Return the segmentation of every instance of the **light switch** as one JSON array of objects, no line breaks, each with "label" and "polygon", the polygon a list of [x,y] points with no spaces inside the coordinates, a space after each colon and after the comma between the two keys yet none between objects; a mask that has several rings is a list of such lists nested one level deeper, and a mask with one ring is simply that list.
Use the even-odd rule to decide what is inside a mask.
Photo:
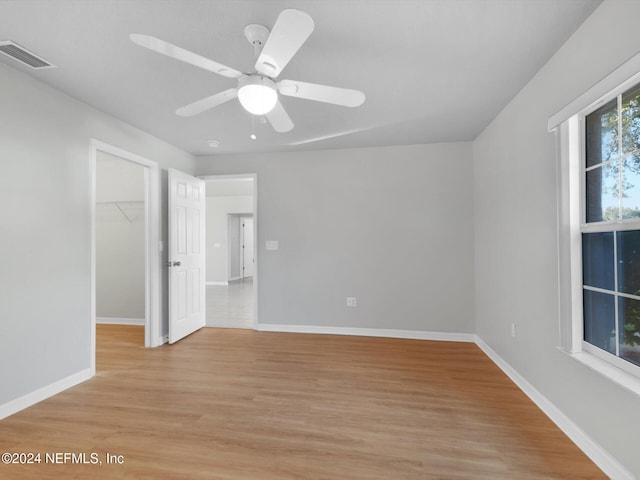
[{"label": "light switch", "polygon": [[265,242],[265,246],[266,250],[273,250],[271,251],[279,250],[279,241],[269,240]]}]

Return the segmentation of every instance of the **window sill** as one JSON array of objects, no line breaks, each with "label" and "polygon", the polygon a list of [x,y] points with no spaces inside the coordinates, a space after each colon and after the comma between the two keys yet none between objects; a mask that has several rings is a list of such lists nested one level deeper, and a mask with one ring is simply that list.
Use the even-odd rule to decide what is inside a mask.
[{"label": "window sill", "polygon": [[618,385],[635,394],[640,396],[640,378],[639,378],[616,367],[592,354],[585,352],[570,353],[560,348],[558,349],[565,354],[583,364],[607,378]]}]

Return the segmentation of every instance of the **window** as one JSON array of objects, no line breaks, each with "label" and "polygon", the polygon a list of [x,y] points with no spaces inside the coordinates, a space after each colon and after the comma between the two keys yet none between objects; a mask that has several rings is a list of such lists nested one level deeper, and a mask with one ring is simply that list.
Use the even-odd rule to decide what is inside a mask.
[{"label": "window", "polygon": [[634,368],[624,364],[619,366],[640,375],[640,84],[619,94],[585,116],[582,124],[584,146],[582,158],[581,222],[583,323],[582,327],[585,349],[607,360],[615,362],[622,359]]},{"label": "window", "polygon": [[548,131],[556,133],[558,152],[558,173],[559,331],[559,348],[573,358],[640,396],[640,52],[623,64],[549,118]]}]

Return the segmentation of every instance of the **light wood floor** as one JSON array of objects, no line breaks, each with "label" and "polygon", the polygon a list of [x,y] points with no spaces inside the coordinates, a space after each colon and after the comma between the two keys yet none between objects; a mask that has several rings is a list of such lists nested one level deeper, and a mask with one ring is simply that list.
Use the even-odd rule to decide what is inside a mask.
[{"label": "light wood floor", "polygon": [[[142,327],[98,325],[98,376],[86,382],[0,422],[0,452],[42,452],[43,464],[26,466],[0,465],[0,478],[17,479],[73,478],[286,480],[357,479],[401,480],[416,479],[583,479],[606,478],[474,344],[354,337],[269,333],[244,330],[203,329],[175,345],[144,350]],[[103,465],[44,465],[44,452],[98,452]],[[124,456],[124,465],[104,464],[106,452]]]}]

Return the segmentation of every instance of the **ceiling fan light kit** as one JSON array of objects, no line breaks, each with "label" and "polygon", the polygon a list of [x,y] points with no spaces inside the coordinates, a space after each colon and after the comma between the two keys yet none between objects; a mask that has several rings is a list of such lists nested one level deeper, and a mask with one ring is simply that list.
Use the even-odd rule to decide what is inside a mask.
[{"label": "ceiling fan light kit", "polygon": [[280,13],[270,33],[266,27],[256,24],[246,25],[244,32],[247,39],[254,47],[257,58],[254,73],[244,73],[149,35],[131,34],[130,39],[135,43],[145,48],[237,81],[237,86],[197,101],[178,109],[176,113],[182,116],[193,116],[227,102],[237,97],[243,108],[253,115],[264,115],[277,133],[289,132],[295,126],[278,99],[278,93],[287,96],[350,107],[356,107],[364,104],[365,96],[361,91],[285,79],[277,82],[275,80],[314,30],[314,22],[307,13],[293,9],[286,9]]},{"label": "ceiling fan light kit", "polygon": [[238,79],[238,99],[242,106],[250,113],[256,115],[264,115],[272,111],[278,100],[278,96],[275,82],[267,77],[256,75],[248,75]]}]

